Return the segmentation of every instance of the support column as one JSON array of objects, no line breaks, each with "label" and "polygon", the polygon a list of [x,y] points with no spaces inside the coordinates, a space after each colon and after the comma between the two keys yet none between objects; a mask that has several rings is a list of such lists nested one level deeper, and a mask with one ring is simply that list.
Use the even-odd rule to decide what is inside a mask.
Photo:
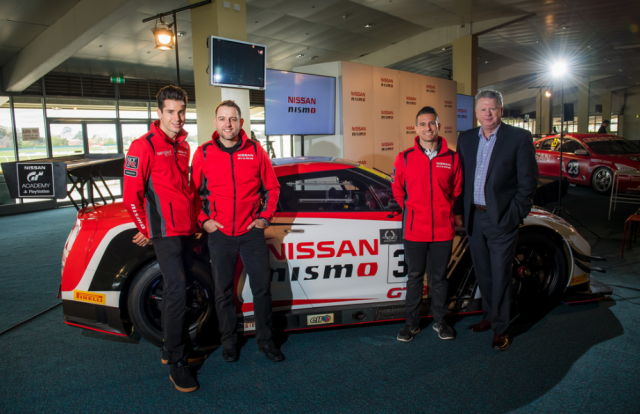
[{"label": "support column", "polygon": [[[199,144],[207,142],[215,130],[214,123],[214,110],[219,103],[225,100],[234,100],[241,109],[244,122],[243,128],[250,138],[251,132],[249,91],[245,89],[227,88],[216,87],[209,85],[208,69],[210,56],[207,46],[207,40],[210,35],[245,41],[247,37],[245,0],[232,0],[228,2],[215,1],[210,4],[199,7],[191,11],[191,21],[192,35],[197,118]],[[190,0],[191,4],[200,2],[202,0]],[[229,5],[228,9],[225,5]]]},{"label": "support column", "polygon": [[[612,92],[610,91],[604,91],[602,95],[602,121],[608,120],[609,121],[611,120],[612,98]],[[598,127],[599,129],[599,124]]]},{"label": "support column", "polygon": [[536,95],[536,127],[535,134],[550,134],[552,130],[552,121],[553,119],[551,111],[552,107],[552,96],[546,97],[546,92],[552,93],[552,88],[538,88]]},{"label": "support column", "polygon": [[[475,35],[467,35],[453,41],[453,80],[457,82],[457,93],[475,97],[478,91],[478,37]],[[473,111],[473,125],[477,125],[475,111]]]},{"label": "support column", "polygon": [[578,128],[578,133],[588,133],[589,117],[589,106],[590,86],[589,77],[584,77],[586,78],[582,78],[580,83],[578,86],[578,102],[577,106]]}]

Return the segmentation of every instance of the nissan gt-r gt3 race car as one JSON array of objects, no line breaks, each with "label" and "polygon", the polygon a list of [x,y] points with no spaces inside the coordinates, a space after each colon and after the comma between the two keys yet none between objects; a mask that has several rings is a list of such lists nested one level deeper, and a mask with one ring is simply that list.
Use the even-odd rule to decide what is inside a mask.
[{"label": "nissan gt-r gt3 race car", "polygon": [[[402,215],[393,199],[390,177],[350,161],[334,158],[308,157],[274,160],[274,169],[281,185],[277,212],[271,225],[265,232],[271,260],[274,324],[278,329],[289,330],[336,326],[403,319],[407,272],[402,241]],[[125,336],[135,330],[152,343],[160,344],[162,340],[160,312],[163,290],[162,276],[152,246],[140,247],[131,242],[137,231],[122,203],[81,209],[63,251],[61,292],[65,324]],[[591,270],[601,270],[591,266],[590,246],[566,220],[535,207],[521,227],[513,266],[514,312],[537,308],[554,301],[576,302],[598,299],[612,294],[611,288],[590,276]],[[481,296],[472,266],[465,232],[459,228],[447,273],[449,280],[449,309],[451,314],[481,312]],[[205,233],[196,247],[196,260],[188,287],[188,312],[189,336],[196,338],[214,318],[213,286]],[[236,273],[235,296],[239,319],[238,330],[247,333],[255,330],[252,294],[240,262]],[[429,288],[425,286],[422,316],[429,316]],[[449,220],[449,217],[436,217],[431,220]]]},{"label": "nissan gt-r gt3 race car", "polygon": [[540,174],[544,176],[557,176],[560,169],[560,151],[562,151],[562,175],[571,183],[582,185],[590,185],[597,192],[603,194],[610,194],[613,182],[614,172],[618,172],[618,191],[636,193],[640,192],[640,177],[624,175],[624,172],[632,172],[640,170],[640,147],[633,143],[617,135],[605,134],[565,134],[561,145],[560,135],[542,138],[534,143],[536,150],[536,157],[539,168]]}]

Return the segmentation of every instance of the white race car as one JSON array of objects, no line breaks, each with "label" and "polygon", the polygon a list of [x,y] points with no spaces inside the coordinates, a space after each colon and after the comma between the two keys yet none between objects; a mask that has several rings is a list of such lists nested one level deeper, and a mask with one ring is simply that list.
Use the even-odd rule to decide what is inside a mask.
[{"label": "white race car", "polygon": [[[403,319],[407,269],[402,242],[402,216],[393,198],[389,176],[347,160],[321,157],[304,157],[274,160],[274,168],[282,187],[276,215],[265,235],[271,255],[272,288],[274,324],[278,329],[291,330],[326,327]],[[135,329],[150,342],[160,344],[162,340],[160,313],[163,290],[162,276],[152,247],[140,247],[130,242],[137,231],[122,203],[81,209],[63,251],[61,292],[65,324],[125,336]],[[596,300],[610,295],[613,289],[591,277],[590,272],[603,270],[591,266],[590,246],[568,222],[539,208],[534,208],[521,226],[513,268],[513,312],[538,308],[554,301],[574,302]],[[451,315],[481,312],[481,296],[472,266],[464,229],[458,229],[448,270],[449,286],[449,308]],[[205,233],[196,247],[196,260],[189,285],[188,318],[190,337],[196,338],[214,318],[213,288]],[[240,331],[255,331],[252,295],[241,262],[236,273],[235,291]],[[422,316],[429,317],[429,289],[425,283]]]}]

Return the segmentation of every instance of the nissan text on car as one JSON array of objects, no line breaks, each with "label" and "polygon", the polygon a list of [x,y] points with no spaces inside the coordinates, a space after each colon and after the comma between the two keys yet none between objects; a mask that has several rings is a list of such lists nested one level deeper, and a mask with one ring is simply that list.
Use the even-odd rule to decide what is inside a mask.
[{"label": "nissan text on car", "polygon": [[[275,326],[288,330],[328,327],[403,319],[407,269],[402,242],[402,214],[393,198],[389,176],[347,160],[324,157],[300,157],[274,160],[274,170],[282,186],[276,216],[264,233],[271,253],[272,291]],[[136,230],[122,202],[81,209],[63,251],[61,292],[65,324],[121,336],[130,335],[134,329],[153,344],[162,344],[160,312],[163,292],[162,276],[152,247],[139,247],[131,242]],[[556,301],[573,302],[595,300],[611,294],[611,288],[592,277],[590,272],[602,270],[592,266],[590,246],[568,221],[535,207],[521,226],[513,267],[514,313],[539,308]],[[449,280],[449,308],[451,315],[481,312],[481,296],[474,273],[464,229],[459,228],[453,244],[453,253],[447,272]],[[215,329],[212,281],[205,233],[196,248],[196,260],[188,286],[188,315],[189,335],[194,338],[207,329]],[[236,274],[235,295],[240,330],[249,335],[254,329],[253,302],[246,275],[240,263]],[[425,284],[422,317],[429,317],[429,288]]]}]

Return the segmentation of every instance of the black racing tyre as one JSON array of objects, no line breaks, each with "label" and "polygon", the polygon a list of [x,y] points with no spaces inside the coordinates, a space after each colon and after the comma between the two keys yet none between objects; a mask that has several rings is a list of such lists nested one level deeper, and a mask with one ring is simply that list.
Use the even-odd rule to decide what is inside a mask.
[{"label": "black racing tyre", "polygon": [[601,194],[610,194],[613,182],[613,174],[611,170],[605,167],[600,167],[595,170],[592,175],[591,182],[591,187],[597,192]]},{"label": "black racing tyre", "polygon": [[531,313],[543,311],[560,302],[568,280],[567,267],[563,252],[559,246],[549,237],[543,234],[528,231],[520,233],[517,243],[513,267],[513,292],[512,297],[514,314]]},{"label": "black racing tyre", "polygon": [[[163,338],[161,320],[161,309],[163,289],[163,280],[159,265],[156,260],[139,271],[132,282],[127,300],[129,314],[135,330],[148,341],[158,346],[162,346]],[[208,323],[214,319],[214,287],[212,279],[206,267],[196,261],[188,279],[187,290],[187,303],[186,324],[189,330],[185,332],[185,338],[195,342],[203,334]]]}]

